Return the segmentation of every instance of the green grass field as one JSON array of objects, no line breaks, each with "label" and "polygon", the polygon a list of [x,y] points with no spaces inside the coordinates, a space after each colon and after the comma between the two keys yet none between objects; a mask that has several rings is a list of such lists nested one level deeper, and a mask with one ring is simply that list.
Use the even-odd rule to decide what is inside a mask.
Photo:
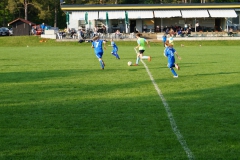
[{"label": "green grass field", "polygon": [[[110,53],[112,47],[108,47],[104,54],[103,58],[106,64],[105,70],[101,70],[90,43],[62,42],[57,42],[50,40],[45,43],[39,43],[38,37],[0,37],[0,159],[6,160],[13,159],[84,159],[133,160],[143,159],[148,160],[184,160],[188,159],[209,160],[237,160],[240,156],[240,107],[240,88],[239,53],[240,47],[237,41],[175,42],[175,48],[183,60],[176,60],[182,69],[177,72],[180,78],[174,79],[171,72],[166,66],[167,60],[163,55],[163,48],[161,43],[151,43],[151,47],[146,50],[145,55],[152,55],[152,62],[144,61],[154,80],[152,82],[142,62],[139,66],[127,66],[128,61],[136,62],[136,55],[132,47],[136,46],[136,42],[116,42],[119,47],[119,53],[121,60],[116,60]],[[153,83],[157,84],[165,101],[161,99]],[[184,47],[179,46],[184,43]]]}]

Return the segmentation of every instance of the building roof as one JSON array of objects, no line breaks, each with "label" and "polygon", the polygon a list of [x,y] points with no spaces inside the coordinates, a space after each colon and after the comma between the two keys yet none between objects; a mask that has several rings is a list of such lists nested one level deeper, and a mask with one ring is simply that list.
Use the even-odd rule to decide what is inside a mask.
[{"label": "building roof", "polygon": [[105,5],[100,4],[96,5],[81,5],[75,4],[71,5],[67,4],[63,4],[61,5],[61,9],[64,11],[86,11],[93,10],[91,11],[98,10],[96,11],[103,10],[152,10],[171,9],[240,9],[240,3],[182,3],[180,4],[115,4]]},{"label": "building roof", "polygon": [[10,25],[18,21],[21,21],[28,24],[32,26],[36,24],[32,22],[21,18],[18,18],[8,23],[8,25]]}]

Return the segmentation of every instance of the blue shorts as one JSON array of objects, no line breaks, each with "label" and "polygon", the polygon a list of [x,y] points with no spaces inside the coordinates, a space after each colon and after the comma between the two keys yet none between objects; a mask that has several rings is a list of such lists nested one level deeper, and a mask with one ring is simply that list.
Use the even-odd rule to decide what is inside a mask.
[{"label": "blue shorts", "polygon": [[167,64],[168,68],[172,68],[175,67],[175,64],[169,64],[168,62],[168,66]]},{"label": "blue shorts", "polygon": [[97,52],[99,53],[95,53],[97,58],[100,59],[98,58],[102,58],[103,54],[103,52]]},{"label": "blue shorts", "polygon": [[112,52],[113,53],[117,53],[119,51],[117,49],[113,49]]}]

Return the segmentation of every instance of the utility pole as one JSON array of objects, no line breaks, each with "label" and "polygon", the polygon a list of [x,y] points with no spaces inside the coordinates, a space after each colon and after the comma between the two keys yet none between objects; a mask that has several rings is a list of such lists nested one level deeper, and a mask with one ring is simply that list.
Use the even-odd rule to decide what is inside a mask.
[{"label": "utility pole", "polygon": [[28,4],[27,0],[24,0],[24,6],[25,16],[25,20],[28,20],[28,12],[27,14],[28,10]]},{"label": "utility pole", "polygon": [[57,2],[55,0],[54,4],[55,2],[55,9],[54,22],[54,26],[56,29],[57,25],[57,11],[58,13],[57,8]]}]

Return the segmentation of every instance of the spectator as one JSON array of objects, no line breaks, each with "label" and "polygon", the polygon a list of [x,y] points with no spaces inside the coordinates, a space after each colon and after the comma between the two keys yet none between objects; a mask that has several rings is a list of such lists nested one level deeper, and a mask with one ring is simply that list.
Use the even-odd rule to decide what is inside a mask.
[{"label": "spectator", "polygon": [[59,30],[57,34],[57,35],[59,39],[62,39],[63,35],[63,33]]},{"label": "spectator", "polygon": [[188,28],[185,33],[188,37],[189,36],[191,35],[191,29]]},{"label": "spectator", "polygon": [[180,28],[177,33],[179,35],[182,37],[182,32],[183,34],[182,29],[183,28]]},{"label": "spectator", "polygon": [[195,26],[196,28],[196,32],[199,32],[199,22],[196,22]]},{"label": "spectator", "polygon": [[134,30],[134,32],[137,33],[139,33],[139,31],[136,27],[135,25]]},{"label": "spectator", "polygon": [[143,27],[143,31],[146,32],[147,32],[147,26],[145,24]]},{"label": "spectator", "polygon": [[105,34],[107,33],[106,30],[106,26],[104,24],[102,27],[104,35]]},{"label": "spectator", "polygon": [[95,25],[93,33],[93,37],[97,36],[98,34],[98,27],[96,26]]},{"label": "spectator", "polygon": [[165,33],[168,35],[169,34],[169,30],[167,26],[166,27]]},{"label": "spectator", "polygon": [[230,27],[228,35],[232,37],[233,35],[233,29],[234,28]]},{"label": "spectator", "polygon": [[184,27],[184,31],[186,31],[188,27],[187,23],[185,21]]},{"label": "spectator", "polygon": [[73,27],[70,31],[71,35],[71,38],[75,39],[76,37],[76,31]]},{"label": "spectator", "polygon": [[37,28],[35,24],[34,26],[32,26],[31,34],[34,35],[38,34],[35,32],[37,32]]},{"label": "spectator", "polygon": [[156,27],[156,32],[160,32],[160,28],[158,24]]},{"label": "spectator", "polygon": [[42,34],[44,34],[45,28],[45,24],[43,22],[40,27],[41,27],[42,31]]},{"label": "spectator", "polygon": [[84,37],[84,33],[82,29],[79,29],[77,33],[78,35],[78,39],[86,39]]},{"label": "spectator", "polygon": [[117,29],[115,33],[116,37],[117,38],[121,38],[121,34],[122,35],[120,31],[118,30]]},{"label": "spectator", "polygon": [[66,27],[64,29],[65,34],[66,33],[68,32],[68,31]]}]

